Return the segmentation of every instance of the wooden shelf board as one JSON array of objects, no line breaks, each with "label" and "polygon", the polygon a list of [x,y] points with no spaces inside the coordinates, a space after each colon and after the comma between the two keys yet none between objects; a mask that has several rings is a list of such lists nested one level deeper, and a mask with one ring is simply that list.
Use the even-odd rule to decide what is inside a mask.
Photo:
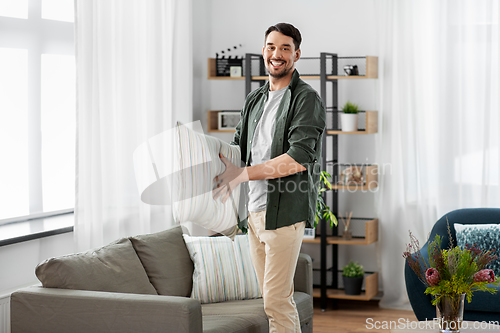
[{"label": "wooden shelf board", "polygon": [[327,76],[326,78],[331,80],[340,79],[372,79],[373,77],[358,75],[353,75],[349,76]]},{"label": "wooden shelf board", "polygon": [[[218,76],[216,76],[208,75],[207,79],[212,80],[244,80],[245,78],[244,76],[240,77]],[[360,75],[356,76],[327,76],[327,79],[331,80],[340,79],[371,79],[371,77],[363,76],[358,76]],[[319,80],[321,76],[315,75],[301,75],[300,78],[302,79],[315,80]],[[252,80],[268,80],[268,76],[252,76]]]},{"label": "wooden shelf board", "polygon": [[217,133],[235,133],[235,130],[219,130],[209,129],[208,132]]},{"label": "wooden shelf board", "polygon": [[344,239],[340,236],[330,236],[328,237],[327,238],[327,243],[329,244],[333,244],[354,245],[368,245],[373,243],[376,241],[368,239],[364,237],[362,238],[355,238],[348,240]]},{"label": "wooden shelf board", "polygon": [[[365,237],[358,237],[347,240],[339,236],[327,236],[327,244],[355,245],[368,245],[378,241],[378,219],[373,219],[365,222]],[[318,236],[313,239],[308,239],[304,238],[303,243],[321,244],[321,236]],[[355,220],[355,218],[352,219]]]},{"label": "wooden shelf board", "polygon": [[350,131],[332,130],[327,130],[326,133],[330,135],[335,135],[352,134],[357,135],[362,134],[360,135],[367,134],[374,134],[378,132],[360,131]]},{"label": "wooden shelf board", "polygon": [[332,185],[332,189],[335,190],[368,190],[372,189],[377,188],[378,184],[377,184],[373,182],[368,183],[370,184],[364,185],[347,185],[349,186],[341,185]]},{"label": "wooden shelf board", "polygon": [[[327,291],[327,298],[334,299],[358,300],[367,301],[371,300],[373,298],[368,295],[367,295],[365,291],[362,291],[360,295],[346,295],[344,291],[345,290],[334,289],[330,289],[328,290]],[[319,298],[321,297],[319,288],[315,288],[313,292],[313,297],[315,298]]]},{"label": "wooden shelf board", "polygon": [[208,76],[208,79],[211,80],[243,80],[246,78],[244,77],[235,77],[213,76]]},{"label": "wooden shelf board", "polygon": [[[370,79],[373,77],[363,76],[358,75],[356,76],[327,76],[326,78],[330,80],[339,79]],[[301,80],[302,79],[319,80],[321,76],[317,75],[300,75]],[[269,76],[252,76],[252,80],[267,80]]]},{"label": "wooden shelf board", "polygon": [[318,236],[314,238],[303,238],[302,242],[305,243],[312,243],[319,244],[321,243],[321,239],[320,236]]},{"label": "wooden shelf board", "polygon": [[[367,241],[365,237],[354,238],[349,240],[344,239],[340,236],[328,236],[327,239],[327,244],[332,244],[353,245],[367,245],[373,243],[373,241]],[[319,236],[312,239],[303,239],[303,243],[311,243],[320,244],[321,242],[321,237]]]}]

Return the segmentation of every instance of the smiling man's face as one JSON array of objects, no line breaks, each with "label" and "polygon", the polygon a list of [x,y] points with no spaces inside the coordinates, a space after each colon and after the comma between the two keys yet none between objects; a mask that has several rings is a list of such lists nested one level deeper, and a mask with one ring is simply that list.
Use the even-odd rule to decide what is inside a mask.
[{"label": "smiling man's face", "polygon": [[293,38],[285,35],[277,31],[273,31],[266,37],[266,44],[263,49],[263,54],[265,66],[272,78],[279,79],[292,75],[295,63],[300,57],[300,49],[296,50],[295,49]]}]

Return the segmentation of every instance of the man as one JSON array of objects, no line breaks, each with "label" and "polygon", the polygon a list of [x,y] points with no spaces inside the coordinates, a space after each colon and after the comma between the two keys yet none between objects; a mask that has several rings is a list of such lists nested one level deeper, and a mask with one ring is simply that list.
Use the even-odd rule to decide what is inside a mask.
[{"label": "man", "polygon": [[224,203],[233,189],[241,183],[249,181],[248,228],[251,256],[263,296],[265,311],[269,319],[269,332],[300,332],[299,318],[293,298],[293,279],[305,226],[313,226],[315,213],[318,187],[322,137],[325,126],[325,110],[321,99],[315,90],[299,78],[295,65],[301,54],[300,46],[301,38],[300,32],[291,24],[280,23],[268,28],[265,34],[265,44],[263,48],[263,58],[269,74],[269,82],[247,96],[235,134],[233,144],[240,145],[242,160],[247,167],[237,167],[221,156],[226,168],[224,173],[215,178],[214,199],[221,197]]}]

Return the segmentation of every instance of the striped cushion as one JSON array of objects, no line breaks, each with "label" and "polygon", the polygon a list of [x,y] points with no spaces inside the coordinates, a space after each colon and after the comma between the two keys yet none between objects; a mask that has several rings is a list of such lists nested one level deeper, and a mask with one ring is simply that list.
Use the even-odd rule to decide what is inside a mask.
[{"label": "striped cushion", "polygon": [[192,260],[194,261],[193,287],[191,297],[197,299],[202,303],[212,303],[233,300],[238,300],[256,298],[261,297],[257,279],[250,257],[248,239],[246,235],[237,235],[233,241],[226,237],[195,237],[183,235],[185,241]]},{"label": "striped cushion", "polygon": [[240,186],[233,190],[232,196],[223,205],[220,199],[214,200],[212,196],[213,179],[224,172],[225,168],[219,157],[219,152],[234,164],[240,165],[241,161],[239,147],[230,145],[216,138],[198,132],[182,124],[177,124],[175,137],[176,145],[175,169],[179,171],[174,174],[174,187],[173,194],[177,196],[174,201],[173,210],[174,219],[179,223],[192,222],[205,228],[220,233],[224,233],[233,229],[237,224],[237,219],[240,191]]}]

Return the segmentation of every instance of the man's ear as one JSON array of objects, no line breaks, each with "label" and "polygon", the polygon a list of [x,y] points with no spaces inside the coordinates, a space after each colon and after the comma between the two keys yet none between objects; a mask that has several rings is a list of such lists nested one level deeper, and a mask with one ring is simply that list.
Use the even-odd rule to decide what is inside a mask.
[{"label": "man's ear", "polygon": [[295,62],[299,60],[301,55],[301,50],[299,47],[299,49],[295,51]]}]

